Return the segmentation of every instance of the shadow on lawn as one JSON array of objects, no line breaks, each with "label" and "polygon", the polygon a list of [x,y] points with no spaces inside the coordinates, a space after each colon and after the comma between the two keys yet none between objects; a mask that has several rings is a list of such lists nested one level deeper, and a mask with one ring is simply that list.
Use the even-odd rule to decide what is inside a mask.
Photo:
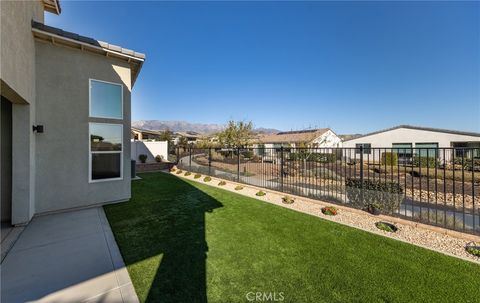
[{"label": "shadow on lawn", "polygon": [[[107,212],[125,261],[128,266],[162,254],[162,258],[147,295],[139,293],[139,297],[147,302],[207,302],[206,287],[206,260],[208,248],[205,236],[206,230],[204,214],[224,205],[188,183],[171,175],[145,174],[143,180],[134,182],[132,188],[132,200],[122,205],[117,205],[107,208]],[[122,213],[122,220],[115,217],[122,212],[130,214],[126,218]],[[125,224],[125,219],[131,222],[132,218],[135,224]],[[151,276],[145,277],[141,277],[150,280]],[[149,272],[150,268],[144,272]]]}]

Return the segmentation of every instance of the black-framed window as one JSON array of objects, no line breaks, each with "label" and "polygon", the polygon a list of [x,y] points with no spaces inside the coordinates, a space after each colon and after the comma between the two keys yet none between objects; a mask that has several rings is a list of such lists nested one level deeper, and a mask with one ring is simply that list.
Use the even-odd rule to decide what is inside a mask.
[{"label": "black-framed window", "polygon": [[367,143],[359,143],[355,145],[355,148],[356,154],[360,154],[360,150],[363,146],[363,154],[371,154],[371,144]]}]

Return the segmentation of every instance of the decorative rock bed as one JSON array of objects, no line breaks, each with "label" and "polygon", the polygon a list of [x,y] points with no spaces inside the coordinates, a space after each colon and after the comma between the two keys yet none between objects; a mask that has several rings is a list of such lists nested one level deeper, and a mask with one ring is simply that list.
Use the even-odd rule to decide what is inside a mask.
[{"label": "decorative rock bed", "polygon": [[[480,243],[480,237],[465,234],[457,237],[455,232],[449,232],[446,234],[444,229],[436,228],[437,231],[428,228],[424,228],[422,224],[419,224],[381,215],[377,217],[366,212],[317,200],[313,200],[305,197],[289,196],[295,203],[284,203],[285,194],[260,188],[254,186],[242,185],[238,183],[230,181],[226,182],[217,178],[212,178],[212,182],[207,183],[211,186],[220,188],[231,191],[266,202],[315,216],[355,228],[361,229],[369,232],[406,242],[449,255],[472,261],[480,264],[480,257],[470,253],[473,249],[468,247],[478,247],[474,243]],[[395,221],[396,232],[386,232],[378,229],[376,225],[379,221],[379,220]],[[331,206],[341,210],[336,216],[327,216],[322,213],[322,207]],[[183,178],[199,182],[200,180],[195,180],[193,176],[175,175]],[[255,196],[259,190],[266,192],[266,196]],[[476,240],[473,242],[466,240],[467,238]],[[240,186],[243,190],[237,190]]]}]

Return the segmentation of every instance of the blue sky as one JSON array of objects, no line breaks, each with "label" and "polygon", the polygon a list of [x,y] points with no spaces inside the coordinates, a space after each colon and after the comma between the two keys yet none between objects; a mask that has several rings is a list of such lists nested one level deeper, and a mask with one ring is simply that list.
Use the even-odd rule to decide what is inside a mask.
[{"label": "blue sky", "polygon": [[338,133],[363,133],[400,124],[408,124],[475,131],[480,132],[480,2],[152,2],[122,2],[62,1],[62,14],[58,16],[47,14],[47,24],[146,53],[147,59],[132,93],[132,119],[182,120],[205,123],[224,123],[229,119],[253,121],[256,126],[271,127],[284,130],[330,126]]}]

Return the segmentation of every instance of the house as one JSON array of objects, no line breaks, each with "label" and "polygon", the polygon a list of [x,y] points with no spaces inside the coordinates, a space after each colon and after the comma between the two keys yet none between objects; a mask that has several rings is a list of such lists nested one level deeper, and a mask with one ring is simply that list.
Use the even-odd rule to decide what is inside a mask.
[{"label": "house", "polygon": [[[374,132],[342,142],[344,148],[355,148],[354,156],[358,157],[360,152],[360,147],[363,147],[363,153],[365,157],[373,161],[379,161],[381,156],[381,151],[374,148],[386,148],[386,151],[390,151],[397,152],[400,161],[405,162],[410,162],[414,155],[433,157],[441,159],[445,158],[448,161],[455,157],[461,157],[463,153],[470,158],[473,152],[473,157],[480,157],[480,149],[463,149],[466,148],[480,148],[480,133],[469,132],[407,125],[401,125],[394,127]],[[449,149],[439,151],[438,148],[447,148]],[[347,149],[344,153],[348,153]]]},{"label": "house", "polygon": [[331,147],[332,148],[341,147],[342,143],[341,139],[329,128],[323,128],[321,129],[304,130],[281,132],[274,134],[262,135],[258,137],[257,141],[254,145],[254,151],[257,155],[266,157],[273,156],[282,146],[290,151],[293,149],[300,147],[323,148]]},{"label": "house", "polygon": [[145,59],[145,55],[128,49],[45,25],[44,12],[61,14],[59,0],[38,0],[33,1],[1,1],[1,116],[1,168],[1,197],[2,221],[14,225],[23,225],[28,223],[34,215],[49,212],[129,200],[131,195],[130,155],[131,91]]},{"label": "house", "polygon": [[202,139],[202,135],[196,132],[192,131],[188,131],[184,132],[175,132],[173,141],[174,145],[178,145],[180,142],[181,138],[185,138],[188,145],[189,144],[195,144],[198,140]]},{"label": "house", "polygon": [[158,131],[141,129],[139,128],[131,127],[131,139],[133,140],[146,141],[160,141],[161,139],[162,132]]}]

